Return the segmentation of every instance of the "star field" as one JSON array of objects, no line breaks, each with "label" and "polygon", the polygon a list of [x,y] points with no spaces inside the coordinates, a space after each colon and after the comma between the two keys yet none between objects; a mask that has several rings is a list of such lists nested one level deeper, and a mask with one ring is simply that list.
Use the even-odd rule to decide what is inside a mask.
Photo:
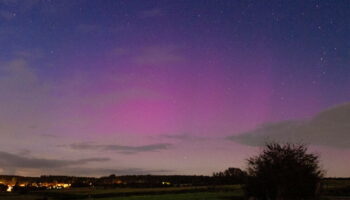
[{"label": "star field", "polygon": [[[33,175],[54,173],[73,174],[80,170],[90,175],[104,175],[108,173],[123,173],[127,169],[133,169],[136,174],[152,173],[157,174],[208,174],[231,166],[245,168],[245,158],[257,151],[261,141],[249,140],[257,134],[265,134],[272,138],[287,140],[293,135],[292,141],[304,141],[322,155],[323,162],[331,176],[349,176],[350,162],[343,163],[343,158],[350,154],[350,146],[337,139],[350,140],[344,130],[349,130],[346,105],[350,100],[350,6],[349,1],[294,1],[242,1],[218,0],[188,1],[184,0],[170,1],[78,0],[74,1],[36,0],[19,1],[15,0],[0,0],[0,133],[2,138],[0,152],[4,155],[0,163],[5,163],[24,152],[32,159],[49,159],[55,162],[91,159],[81,165],[73,165],[66,168],[32,167],[13,163],[9,166],[0,167],[0,173],[10,174]],[[269,135],[276,127],[284,131],[277,135]],[[308,125],[301,127],[293,121],[301,121]],[[318,116],[327,121],[321,123]],[[333,138],[329,145],[325,140]],[[336,125],[322,127],[327,123]]]}]

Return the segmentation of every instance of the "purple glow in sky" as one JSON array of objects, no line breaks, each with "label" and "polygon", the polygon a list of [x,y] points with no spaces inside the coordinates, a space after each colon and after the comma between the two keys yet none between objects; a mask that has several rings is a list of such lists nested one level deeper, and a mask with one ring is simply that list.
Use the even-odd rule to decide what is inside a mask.
[{"label": "purple glow in sky", "polygon": [[[348,11],[350,4],[346,1],[224,1],[96,1],[4,1],[0,1],[0,135],[0,173],[24,175],[61,174],[97,176],[111,174],[208,174],[230,167],[245,168],[245,159],[257,152],[262,144],[268,140],[310,143],[311,150],[319,153],[328,176],[349,176],[350,162],[343,160],[350,155],[350,100],[350,16]],[[44,159],[49,165],[38,165]],[[65,163],[64,168],[59,163]]]}]

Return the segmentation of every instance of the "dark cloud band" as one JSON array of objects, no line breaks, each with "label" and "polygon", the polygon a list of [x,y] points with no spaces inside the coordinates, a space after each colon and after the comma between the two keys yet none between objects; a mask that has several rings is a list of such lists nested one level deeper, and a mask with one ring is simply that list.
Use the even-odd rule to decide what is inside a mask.
[{"label": "dark cloud band", "polygon": [[103,162],[111,160],[108,158],[88,158],[76,160],[66,160],[54,159],[36,158],[32,157],[30,158],[6,152],[0,151],[0,165],[3,167],[24,168],[31,168],[35,169],[40,168],[59,168],[73,166],[81,165],[86,164],[92,162]]},{"label": "dark cloud band", "polygon": [[109,144],[107,145],[96,144],[88,143],[76,143],[68,145],[71,149],[78,150],[95,150],[110,151],[114,151],[125,154],[131,154],[145,152],[151,152],[168,149],[171,145],[172,144],[164,143],[160,143],[148,145],[136,146],[116,145]]},{"label": "dark cloud band", "polygon": [[291,121],[284,121],[262,125],[262,126],[252,131],[247,132],[227,138],[230,140],[253,146],[260,146],[268,142],[274,141],[277,142],[284,142],[303,143],[328,146],[339,148],[350,148],[350,103],[340,105],[321,112],[309,120]]}]

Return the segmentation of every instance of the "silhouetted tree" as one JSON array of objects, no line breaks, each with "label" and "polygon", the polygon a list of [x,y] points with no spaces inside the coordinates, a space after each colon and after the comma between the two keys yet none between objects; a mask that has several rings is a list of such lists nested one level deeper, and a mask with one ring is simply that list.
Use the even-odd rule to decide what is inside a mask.
[{"label": "silhouetted tree", "polygon": [[320,169],[318,156],[313,154],[307,153],[307,147],[304,145],[300,145],[288,144],[282,145],[275,143],[271,143],[266,145],[261,154],[255,157],[248,158],[248,173],[249,177],[245,188],[247,197],[260,200],[294,200],[317,199],[320,191],[320,183],[323,173]]},{"label": "silhouetted tree", "polygon": [[4,184],[0,184],[0,192],[6,192],[8,188],[8,186]]},{"label": "silhouetted tree", "polygon": [[243,183],[247,175],[246,172],[238,168],[235,168],[231,167],[222,172],[217,172],[213,173],[213,177],[215,181],[215,184],[239,184]]}]

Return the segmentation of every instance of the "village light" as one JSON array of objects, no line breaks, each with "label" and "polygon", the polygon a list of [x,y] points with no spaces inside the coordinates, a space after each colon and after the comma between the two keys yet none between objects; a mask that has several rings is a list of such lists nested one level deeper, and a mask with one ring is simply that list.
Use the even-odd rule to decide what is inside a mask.
[{"label": "village light", "polygon": [[8,192],[12,192],[13,186],[9,185],[8,186],[8,187],[6,191]]}]

